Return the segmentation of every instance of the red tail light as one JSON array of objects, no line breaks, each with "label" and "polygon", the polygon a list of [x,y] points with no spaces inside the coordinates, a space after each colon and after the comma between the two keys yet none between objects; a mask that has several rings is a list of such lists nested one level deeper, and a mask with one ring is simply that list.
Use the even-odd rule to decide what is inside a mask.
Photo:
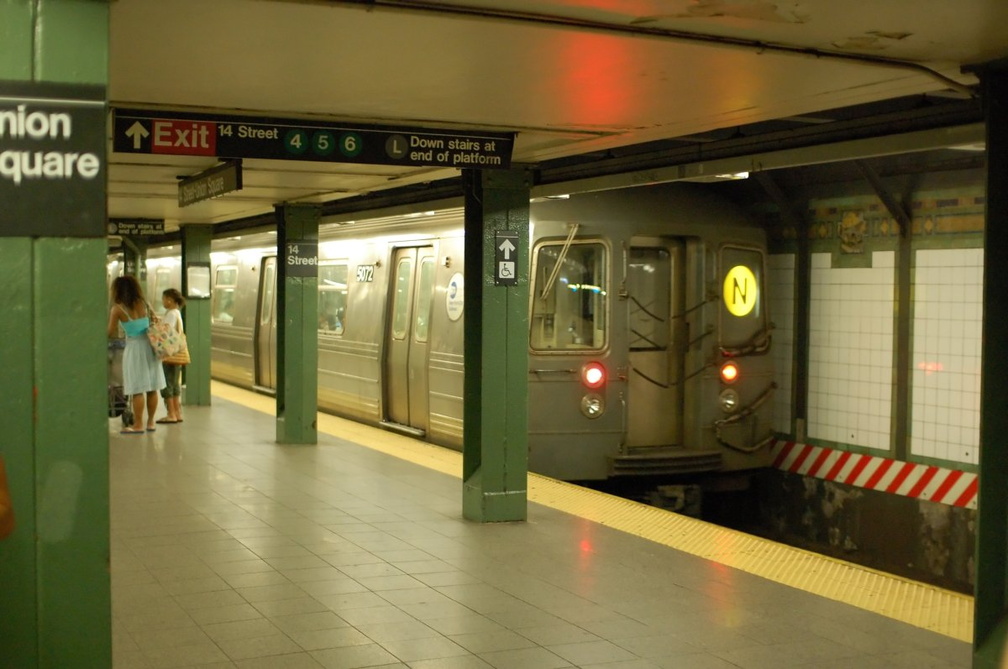
[{"label": "red tail light", "polygon": [[723,364],[720,371],[720,375],[723,382],[729,384],[735,382],[739,375],[739,369],[736,363],[732,361],[728,361]]},{"label": "red tail light", "polygon": [[582,367],[581,374],[582,383],[589,389],[596,389],[600,388],[605,384],[607,375],[605,368],[600,362],[589,362]]}]

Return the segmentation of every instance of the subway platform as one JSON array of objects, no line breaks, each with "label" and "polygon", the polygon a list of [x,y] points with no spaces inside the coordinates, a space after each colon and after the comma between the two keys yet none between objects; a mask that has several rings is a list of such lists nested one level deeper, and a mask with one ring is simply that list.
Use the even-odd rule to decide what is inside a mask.
[{"label": "subway platform", "polygon": [[481,524],[462,519],[461,454],[320,414],[318,446],[277,446],[272,399],[214,383],[213,407],[187,407],[182,425],[161,425],[145,435],[119,435],[119,421],[110,420],[111,560],[114,668],[123,669],[183,667],[273,669],[385,667],[435,669],[594,667],[607,669],[850,668],[938,668],[971,666],[972,599],[530,474],[528,522]]}]

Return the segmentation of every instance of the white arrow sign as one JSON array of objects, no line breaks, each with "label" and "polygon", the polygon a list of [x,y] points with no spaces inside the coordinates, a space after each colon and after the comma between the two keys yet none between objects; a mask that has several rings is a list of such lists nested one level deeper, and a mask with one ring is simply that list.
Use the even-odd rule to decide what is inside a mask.
[{"label": "white arrow sign", "polygon": [[516,249],[515,245],[511,241],[510,239],[505,239],[503,243],[499,245],[499,249],[503,251],[505,260],[509,260],[512,251]]},{"label": "white arrow sign", "polygon": [[129,129],[125,131],[126,136],[131,138],[133,141],[133,148],[138,151],[141,147],[142,138],[143,139],[149,136],[149,131],[142,125],[140,121],[136,121]]}]

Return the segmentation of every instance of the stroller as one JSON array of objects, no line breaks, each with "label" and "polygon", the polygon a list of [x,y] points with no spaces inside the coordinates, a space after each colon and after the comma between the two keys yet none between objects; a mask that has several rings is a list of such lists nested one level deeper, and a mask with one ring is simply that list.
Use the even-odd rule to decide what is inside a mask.
[{"label": "stroller", "polygon": [[113,339],[108,341],[108,414],[109,418],[121,417],[123,427],[132,425],[133,419],[131,404],[123,389],[122,366],[122,359],[125,346],[125,339]]}]

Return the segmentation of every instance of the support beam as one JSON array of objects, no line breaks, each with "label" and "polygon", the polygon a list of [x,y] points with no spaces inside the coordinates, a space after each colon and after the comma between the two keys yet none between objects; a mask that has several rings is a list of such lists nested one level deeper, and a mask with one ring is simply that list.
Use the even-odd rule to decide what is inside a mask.
[{"label": "support beam", "polygon": [[276,424],[276,442],[283,444],[317,444],[318,360],[318,237],[320,210],[319,206],[286,204],[276,208],[278,257],[277,267]]},{"label": "support beam", "polygon": [[[17,526],[0,548],[0,666],[22,669],[107,669],[112,666],[109,525],[109,425],[107,415],[107,344],[108,292],[105,279],[107,245],[105,225],[106,128],[109,5],[105,2],[9,0],[0,3],[0,96],[19,90],[26,108],[44,110],[66,104],[62,111],[72,119],[68,133],[55,139],[64,151],[80,156],[89,175],[29,183],[0,180],[0,334],[0,370],[0,454],[5,461]],[[0,151],[28,148],[18,137],[0,136]]]},{"label": "support beam", "polygon": [[893,458],[902,461],[908,460],[910,454],[909,437],[910,430],[911,340],[911,307],[912,303],[911,286],[913,259],[912,239],[911,194],[914,189],[912,184],[907,184],[902,201],[898,200],[871,166],[865,160],[856,160],[855,164],[894,220],[898,223],[900,236],[896,256],[895,299],[896,309],[895,340],[893,344],[896,379],[893,389],[892,448]]},{"label": "support beam", "polygon": [[[185,325],[186,341],[189,347],[189,357],[193,360],[183,369],[185,388],[182,393],[182,403],[188,406],[210,406],[210,331],[212,303],[210,297],[210,244],[213,226],[207,225],[183,225],[182,230],[182,294],[186,299],[186,305],[182,312],[182,321]],[[161,295],[150,295],[151,300],[160,299]]]},{"label": "support beam", "polygon": [[1004,400],[1008,387],[1008,358],[1004,353],[1008,344],[1008,301],[1003,298],[1004,286],[1008,284],[1008,190],[1003,186],[1008,180],[1008,64],[980,71],[987,129],[986,142],[987,154],[986,207],[984,238],[983,314],[981,368],[980,467],[978,500],[974,629],[974,668],[988,669],[1001,667],[1001,658],[1008,635],[1008,413],[1004,409]]},{"label": "support beam", "polygon": [[[527,516],[528,418],[527,398],[528,366],[529,222],[529,178],[526,170],[484,171],[462,170],[465,194],[465,381],[463,453],[463,514],[467,519],[485,522],[525,520]],[[510,235],[516,236],[516,280],[499,281],[497,262],[497,239]]]},{"label": "support beam", "polygon": [[791,405],[793,409],[794,432],[799,439],[804,439],[808,416],[808,359],[810,324],[811,284],[811,261],[808,218],[803,211],[796,208],[768,171],[753,175],[777,206],[785,224],[793,227],[797,235],[797,245],[794,282],[794,318],[793,327],[794,337],[792,357],[792,390]]}]

